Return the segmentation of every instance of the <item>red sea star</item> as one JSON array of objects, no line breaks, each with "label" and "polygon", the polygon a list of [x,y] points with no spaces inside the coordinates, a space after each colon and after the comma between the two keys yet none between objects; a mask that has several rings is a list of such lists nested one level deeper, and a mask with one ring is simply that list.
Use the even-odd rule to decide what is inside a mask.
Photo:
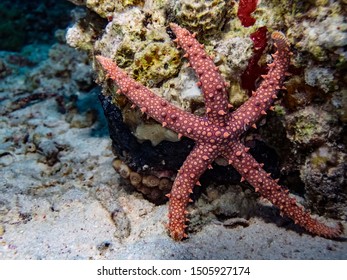
[{"label": "red sea star", "polygon": [[191,67],[196,71],[200,80],[197,84],[201,87],[205,100],[206,116],[201,117],[184,111],[171,104],[131,78],[110,59],[100,56],[96,57],[107,72],[109,77],[116,82],[119,88],[118,92],[125,95],[145,113],[166,127],[178,133],[180,137],[183,135],[195,140],[196,144],[178,172],[169,197],[169,222],[168,227],[171,237],[177,241],[187,237],[185,230],[187,226],[186,209],[187,205],[191,200],[190,195],[194,186],[199,184],[199,178],[218,156],[224,157],[242,176],[242,180],[246,180],[265,198],[280,209],[282,213],[289,217],[313,234],[331,238],[338,237],[343,231],[341,223],[334,227],[330,227],[311,217],[309,213],[296,203],[295,199],[289,196],[288,191],[281,187],[277,183],[248,152],[249,148],[245,147],[239,140],[240,136],[250,127],[256,127],[255,123],[264,115],[276,98],[277,91],[281,88],[290,59],[290,53],[289,46],[283,34],[278,32],[271,34],[278,51],[273,55],[274,61],[269,66],[269,71],[257,91],[252,93],[252,97],[234,112],[229,112],[232,107],[227,98],[226,84],[212,60],[206,53],[203,47],[189,31],[174,24],[169,24],[176,37],[175,41],[186,51],[185,57],[189,59]]}]

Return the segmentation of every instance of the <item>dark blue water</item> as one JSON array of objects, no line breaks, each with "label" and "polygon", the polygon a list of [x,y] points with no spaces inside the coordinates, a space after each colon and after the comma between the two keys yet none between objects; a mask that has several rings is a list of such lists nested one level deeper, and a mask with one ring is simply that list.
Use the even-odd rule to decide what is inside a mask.
[{"label": "dark blue water", "polygon": [[64,28],[69,24],[70,18],[70,10],[75,6],[66,0],[1,0],[0,5],[0,50],[13,51],[20,51],[25,45],[32,44],[49,44],[54,42],[54,33],[57,29]]}]

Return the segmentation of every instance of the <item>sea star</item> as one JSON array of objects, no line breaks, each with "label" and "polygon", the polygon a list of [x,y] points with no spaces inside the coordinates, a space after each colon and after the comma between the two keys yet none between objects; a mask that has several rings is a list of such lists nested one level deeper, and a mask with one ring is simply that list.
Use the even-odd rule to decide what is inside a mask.
[{"label": "sea star", "polygon": [[223,79],[212,59],[206,53],[203,46],[195,39],[195,35],[171,22],[170,27],[176,36],[175,42],[186,51],[185,57],[189,58],[190,66],[197,72],[199,79],[198,86],[201,87],[204,96],[206,111],[206,116],[198,116],[185,111],[171,104],[131,78],[110,59],[102,56],[96,57],[111,79],[116,82],[119,88],[117,92],[122,93],[140,108],[142,112],[153,118],[164,126],[178,133],[179,137],[185,136],[195,140],[195,146],[179,170],[171,191],[169,195],[169,222],[168,227],[171,237],[175,240],[181,240],[187,237],[186,231],[188,220],[186,207],[191,200],[190,195],[194,186],[199,184],[199,178],[217,157],[222,156],[242,175],[241,181],[247,180],[261,196],[267,199],[281,210],[281,212],[313,234],[329,238],[337,237],[342,233],[343,229],[340,223],[334,227],[330,227],[311,217],[309,212],[299,205],[294,198],[290,197],[287,190],[277,184],[277,180],[272,179],[270,175],[262,169],[262,164],[258,163],[248,152],[249,148],[243,145],[240,140],[240,136],[251,127],[256,128],[256,123],[266,112],[277,97],[277,92],[281,88],[290,60],[290,49],[285,36],[278,31],[271,34],[278,51],[273,56],[274,60],[269,66],[269,71],[259,87],[246,102],[235,111],[230,113],[232,106],[228,101],[227,92],[227,84]]}]

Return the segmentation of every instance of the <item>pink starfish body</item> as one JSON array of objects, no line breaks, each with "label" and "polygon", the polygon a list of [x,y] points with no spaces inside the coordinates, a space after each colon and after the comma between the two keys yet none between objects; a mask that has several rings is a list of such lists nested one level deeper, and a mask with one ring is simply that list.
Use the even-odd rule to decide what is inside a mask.
[{"label": "pink starfish body", "polygon": [[199,178],[218,156],[224,157],[242,176],[242,180],[246,180],[265,198],[280,209],[282,213],[290,218],[313,234],[331,238],[339,236],[342,232],[342,224],[330,227],[316,220],[290,197],[287,190],[277,184],[277,183],[248,152],[249,148],[245,147],[239,140],[240,136],[251,126],[256,127],[255,123],[266,113],[277,96],[277,91],[281,88],[290,60],[290,53],[289,46],[283,34],[275,31],[272,36],[278,51],[273,55],[274,61],[269,66],[269,71],[257,91],[252,93],[252,97],[234,112],[229,112],[232,107],[228,101],[227,86],[211,58],[207,55],[202,46],[189,31],[174,24],[169,24],[176,36],[175,41],[184,49],[192,67],[196,72],[199,78],[198,84],[201,88],[204,96],[206,111],[206,115],[201,117],[184,111],[171,104],[131,78],[110,59],[100,56],[96,57],[106,71],[109,77],[116,82],[119,88],[119,92],[125,95],[145,113],[166,127],[178,133],[196,141],[195,146],[179,170],[171,191],[169,195],[169,222],[168,227],[171,237],[177,241],[187,237],[185,231],[188,221],[186,207],[191,200],[190,195],[195,185],[200,185]]}]

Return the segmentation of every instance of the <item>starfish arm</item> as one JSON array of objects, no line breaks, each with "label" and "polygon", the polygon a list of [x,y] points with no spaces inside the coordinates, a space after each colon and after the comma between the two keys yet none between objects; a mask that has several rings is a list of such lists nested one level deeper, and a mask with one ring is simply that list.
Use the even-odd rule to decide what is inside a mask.
[{"label": "starfish arm", "polygon": [[225,82],[211,58],[207,54],[204,49],[203,45],[200,44],[189,31],[171,22],[170,27],[176,36],[176,41],[186,52],[185,56],[189,59],[190,64],[197,74],[199,78],[198,84],[201,88],[204,96],[206,111],[208,119],[217,125],[224,126],[228,117],[227,113],[230,106],[228,102],[228,99]]},{"label": "starfish arm", "polygon": [[250,126],[255,124],[263,115],[266,115],[266,111],[270,108],[273,102],[277,97],[277,92],[281,87],[287,71],[290,61],[290,52],[289,45],[284,35],[279,32],[274,32],[272,36],[278,51],[273,56],[274,60],[273,63],[269,64],[269,71],[267,75],[263,76],[264,80],[256,92],[253,92],[251,97],[233,113],[230,122],[231,123],[237,124],[238,131],[243,132]]},{"label": "starfish arm", "polygon": [[334,238],[339,236],[344,231],[341,223],[334,227],[328,226],[311,217],[309,212],[304,210],[302,206],[298,205],[295,198],[289,196],[289,192],[277,184],[276,180],[272,179],[269,174],[264,171],[261,164],[260,164],[247,152],[248,150],[243,144],[234,142],[231,147],[228,154],[223,154],[241,175],[243,179],[248,181],[255,189],[255,191],[260,193],[262,197],[266,198],[274,205],[279,208],[282,213],[292,219],[297,224],[298,224],[313,234],[329,238]]},{"label": "starfish arm", "polygon": [[198,180],[200,177],[213,161],[217,155],[217,150],[214,146],[207,144],[197,144],[187,158],[178,172],[177,176],[173,185],[171,192],[168,196],[170,200],[169,203],[169,222],[168,227],[170,234],[173,239],[178,241],[188,236],[185,234],[186,223],[188,220],[186,217],[187,213],[186,208],[190,201],[190,195],[194,186],[200,184]]},{"label": "starfish arm", "polygon": [[171,104],[163,98],[155,94],[147,88],[128,76],[125,71],[118,67],[111,59],[101,56],[96,56],[97,59],[106,71],[108,75],[119,87],[121,92],[130,99],[133,103],[139,107],[142,112],[147,114],[166,127],[180,134],[195,140],[199,137],[197,128],[200,128],[200,132],[205,129],[205,118],[194,115],[179,108]]}]

